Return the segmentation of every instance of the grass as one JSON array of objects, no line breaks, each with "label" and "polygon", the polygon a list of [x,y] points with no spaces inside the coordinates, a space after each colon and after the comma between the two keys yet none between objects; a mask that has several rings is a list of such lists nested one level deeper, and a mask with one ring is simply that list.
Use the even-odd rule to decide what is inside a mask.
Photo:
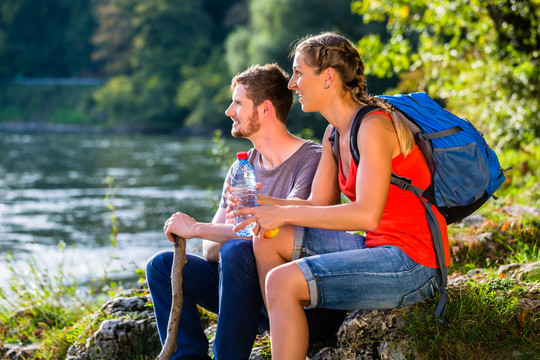
[{"label": "grass", "polygon": [[40,267],[35,259],[27,260],[28,270],[22,273],[14,267],[12,257],[8,255],[6,259],[7,267],[11,274],[8,290],[0,289],[0,336],[4,343],[26,344],[40,342],[54,334],[54,338],[63,337],[62,333],[67,333],[72,325],[88,314],[93,313],[98,307],[103,298],[80,298],[78,294],[78,286],[72,277],[65,273],[61,264],[53,277],[47,270]]},{"label": "grass", "polygon": [[527,286],[510,279],[494,277],[481,282],[470,282],[463,286],[449,288],[449,301],[445,319],[452,324],[448,329],[437,325],[433,314],[437,303],[433,301],[413,307],[402,315],[406,327],[400,331],[400,339],[407,339],[409,345],[415,352],[415,358],[420,359],[532,359],[537,357],[540,352],[540,312],[518,306],[519,299],[527,294]]},{"label": "grass", "polygon": [[[450,275],[466,274],[470,269],[483,268],[484,272],[461,286],[453,286],[448,289],[449,300],[445,319],[453,325],[448,329],[435,325],[434,312],[437,299],[407,308],[403,313],[405,327],[400,329],[398,343],[405,340],[414,352],[414,359],[537,359],[540,352],[540,311],[520,304],[530,300],[538,301],[539,296],[527,292],[532,284],[540,282],[538,273],[520,283],[508,276],[497,274],[501,265],[513,263],[525,264],[540,261],[540,219],[533,215],[512,216],[501,209],[509,205],[522,205],[540,207],[540,147],[530,147],[525,149],[505,151],[499,155],[503,168],[513,167],[506,172],[507,180],[498,192],[499,200],[491,200],[478,211],[485,219],[479,223],[468,227],[461,224],[449,225],[449,231],[453,263],[450,269]],[[41,342],[39,358],[46,360],[64,359],[70,344],[85,341],[97,328],[103,319],[96,311],[114,292],[106,278],[106,271],[103,279],[82,300],[78,292],[80,287],[60,265],[54,276],[38,266],[35,260],[29,260],[29,272],[23,273],[13,267],[8,256],[8,269],[11,273],[10,294],[0,288],[0,342],[22,344]],[[111,231],[109,240],[114,248],[117,234],[117,221],[112,203],[115,190],[112,180],[108,178],[109,193],[107,205],[111,212]],[[259,336],[254,346],[261,346],[264,358],[271,359],[269,337]],[[217,322],[215,315],[201,310],[204,325]],[[225,155],[228,150],[223,142],[218,150]]]}]

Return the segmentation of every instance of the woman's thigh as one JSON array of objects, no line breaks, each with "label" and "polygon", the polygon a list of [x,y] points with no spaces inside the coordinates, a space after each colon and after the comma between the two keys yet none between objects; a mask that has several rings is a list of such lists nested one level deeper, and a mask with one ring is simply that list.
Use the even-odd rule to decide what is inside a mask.
[{"label": "woman's thigh", "polygon": [[392,246],[382,246],[374,248],[362,248],[350,250],[342,250],[310,256],[306,256],[296,261],[308,283],[310,295],[310,303],[306,308],[327,308],[352,310],[357,309],[374,309],[395,308],[401,306],[410,305],[433,296],[438,289],[440,274],[438,270],[423,266],[413,261],[399,248]]},{"label": "woman's thigh", "polygon": [[365,249],[365,237],[342,231],[328,230],[295,226],[294,229],[294,243],[292,257],[293,260],[308,256],[359,249]]}]

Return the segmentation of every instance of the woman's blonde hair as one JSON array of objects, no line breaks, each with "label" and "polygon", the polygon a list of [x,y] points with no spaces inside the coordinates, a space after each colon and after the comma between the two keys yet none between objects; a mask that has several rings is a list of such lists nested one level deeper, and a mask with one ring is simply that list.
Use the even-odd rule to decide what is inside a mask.
[{"label": "woman's blonde hair", "polygon": [[318,74],[325,69],[331,67],[336,71],[340,78],[343,86],[343,91],[350,93],[355,101],[362,105],[374,105],[379,107],[390,115],[397,135],[401,154],[405,157],[411,152],[414,146],[414,138],[409,128],[402,117],[398,116],[391,106],[377,97],[370,96],[367,91],[366,78],[364,72],[364,65],[356,48],[346,38],[331,32],[326,32],[313,36],[309,36],[299,40],[291,53],[291,57],[300,52],[304,57],[306,64],[314,69],[316,74]]}]

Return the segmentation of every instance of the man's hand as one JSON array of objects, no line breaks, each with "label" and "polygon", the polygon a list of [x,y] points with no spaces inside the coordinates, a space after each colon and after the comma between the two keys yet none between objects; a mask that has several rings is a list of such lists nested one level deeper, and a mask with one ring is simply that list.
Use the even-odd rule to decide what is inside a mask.
[{"label": "man's hand", "polygon": [[[233,193],[233,187],[229,184],[228,183],[225,189],[227,191],[225,192],[226,202],[227,206],[226,213],[230,213],[232,211],[237,207],[238,203],[238,197],[234,196]],[[261,188],[262,187],[262,183],[258,182],[256,185],[257,197],[257,199],[258,205],[260,200],[263,195],[259,195],[258,192]],[[227,223],[232,223],[232,217],[231,219],[227,218]]]},{"label": "man's hand", "polygon": [[165,223],[163,229],[165,234],[169,241],[174,242],[173,234],[185,239],[190,239],[196,236],[196,227],[198,223],[190,216],[180,212],[177,212],[170,217]]}]

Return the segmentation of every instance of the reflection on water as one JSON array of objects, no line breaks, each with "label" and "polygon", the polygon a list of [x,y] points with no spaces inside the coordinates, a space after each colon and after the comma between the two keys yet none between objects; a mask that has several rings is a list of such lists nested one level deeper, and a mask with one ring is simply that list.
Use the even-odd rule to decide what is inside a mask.
[{"label": "reflection on water", "polygon": [[[212,163],[207,151],[213,146],[208,138],[181,138],[170,136],[136,136],[61,134],[0,134],[0,253],[13,253],[17,267],[24,271],[28,257],[35,257],[41,266],[54,271],[59,263],[64,263],[66,272],[73,274],[81,283],[102,275],[105,266],[114,258],[108,271],[118,278],[132,277],[134,268],[142,268],[147,258],[157,251],[172,248],[162,233],[163,222],[175,211],[183,211],[202,221],[211,221],[225,173]],[[108,239],[111,227],[111,212],[106,206],[105,196],[109,191],[106,179],[108,175],[113,178],[116,189],[111,202],[115,209],[119,231],[116,248],[112,248]],[[4,287],[9,276],[3,255],[0,261],[0,286]],[[234,151],[249,148],[252,144],[245,140],[230,141]],[[199,252],[200,240],[189,240],[188,251]],[[67,244],[64,251],[59,251],[58,244]]]}]

